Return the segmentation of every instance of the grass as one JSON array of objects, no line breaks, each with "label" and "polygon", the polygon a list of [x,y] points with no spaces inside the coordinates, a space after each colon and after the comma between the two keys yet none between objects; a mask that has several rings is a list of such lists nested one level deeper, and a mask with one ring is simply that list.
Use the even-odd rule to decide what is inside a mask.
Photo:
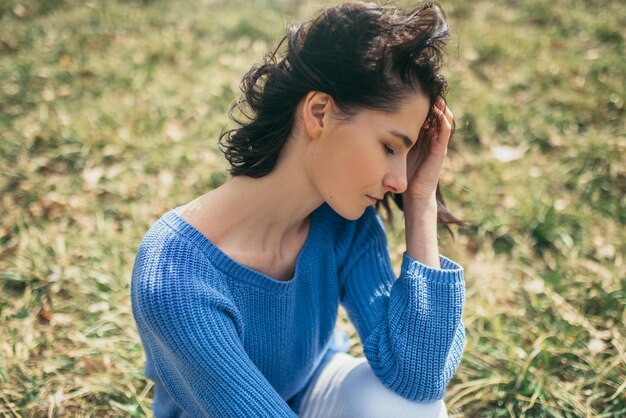
[{"label": "grass", "polygon": [[[152,385],[143,375],[143,354],[130,312],[129,281],[135,251],[148,226],[165,211],[223,183],[227,166],[217,151],[216,137],[227,123],[227,106],[237,97],[239,79],[282,33],[286,24],[300,21],[329,2],[213,0],[149,1],[7,0],[0,5],[0,181],[0,416],[151,416]],[[452,417],[614,417],[626,415],[626,277],[624,227],[626,222],[625,7],[621,1],[521,0],[471,2],[445,1],[453,34],[446,70],[450,83],[449,101],[457,121],[454,147],[441,182],[452,210],[470,222],[452,237],[440,234],[442,252],[465,265],[467,282],[465,321],[468,340],[463,361],[448,390],[446,401]],[[392,258],[398,267],[403,245],[401,228],[388,228]],[[362,352],[358,340],[353,336],[353,354]],[[352,330],[343,315],[339,321]]]}]

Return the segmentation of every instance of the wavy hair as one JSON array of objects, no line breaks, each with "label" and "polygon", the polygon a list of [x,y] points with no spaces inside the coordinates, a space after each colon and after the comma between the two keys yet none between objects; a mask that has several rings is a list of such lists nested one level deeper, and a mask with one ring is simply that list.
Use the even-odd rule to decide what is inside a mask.
[{"label": "wavy hair", "polygon": [[[253,66],[244,77],[241,83],[242,97],[231,107],[230,116],[238,127],[221,133],[218,145],[230,164],[230,175],[245,175],[257,178],[268,174],[276,164],[281,150],[293,127],[297,104],[311,91],[319,91],[331,95],[341,113],[349,117],[362,109],[392,112],[397,109],[401,101],[418,91],[428,96],[432,106],[439,95],[445,100],[447,82],[439,72],[448,36],[448,27],[444,11],[437,3],[427,2],[411,11],[369,3],[349,3],[323,10],[317,17],[296,27],[291,27],[275,49],[266,55],[264,62]],[[438,222],[443,224],[460,223],[447,209],[438,186],[437,190]],[[423,129],[416,145],[423,162],[427,154],[431,139]],[[384,200],[377,205],[385,208],[388,218],[392,218],[389,203],[390,196],[402,211],[402,198],[400,194],[387,193]],[[438,123],[431,106],[427,119],[431,126]]]}]

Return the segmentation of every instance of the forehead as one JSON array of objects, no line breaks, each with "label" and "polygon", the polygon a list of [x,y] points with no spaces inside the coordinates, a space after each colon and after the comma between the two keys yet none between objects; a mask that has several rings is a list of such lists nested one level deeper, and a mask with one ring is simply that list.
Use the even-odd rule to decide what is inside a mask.
[{"label": "forehead", "polygon": [[386,131],[393,131],[407,136],[415,141],[430,109],[430,103],[429,98],[422,94],[418,94],[410,96],[406,99],[399,102],[397,107],[392,111],[379,111],[367,109],[361,111],[357,116],[359,124],[362,124],[363,128],[375,130],[375,132]]}]

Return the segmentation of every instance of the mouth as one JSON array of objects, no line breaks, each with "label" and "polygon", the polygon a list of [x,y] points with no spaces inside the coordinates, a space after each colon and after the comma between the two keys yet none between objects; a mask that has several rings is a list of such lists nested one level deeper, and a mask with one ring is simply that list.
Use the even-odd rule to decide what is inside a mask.
[{"label": "mouth", "polygon": [[373,197],[368,195],[366,195],[370,201],[373,203],[371,204],[376,204],[376,203],[379,199]]}]

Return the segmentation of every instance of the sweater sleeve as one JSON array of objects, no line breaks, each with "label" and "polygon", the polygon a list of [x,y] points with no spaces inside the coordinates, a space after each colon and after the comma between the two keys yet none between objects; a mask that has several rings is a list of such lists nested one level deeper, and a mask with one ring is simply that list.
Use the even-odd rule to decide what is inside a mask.
[{"label": "sweater sleeve", "polygon": [[294,413],[253,363],[245,351],[242,342],[243,329],[238,321],[238,311],[232,301],[206,282],[206,278],[182,275],[171,263],[165,263],[158,269],[136,269],[133,274],[133,311],[142,340],[153,361],[154,368],[171,398],[191,417],[247,417],[254,416],[295,417]]},{"label": "sweater sleeve", "polygon": [[462,315],[464,299],[464,280],[462,267],[440,255],[441,269],[431,268],[413,259],[405,252],[403,256],[400,277],[396,280],[390,261],[386,237],[381,220],[371,207],[368,211],[362,218],[347,261],[340,274],[343,285],[341,300],[360,337],[365,355],[373,371],[383,384],[402,396],[415,401],[430,401],[443,399],[446,387],[459,365],[464,346],[465,337]]}]

